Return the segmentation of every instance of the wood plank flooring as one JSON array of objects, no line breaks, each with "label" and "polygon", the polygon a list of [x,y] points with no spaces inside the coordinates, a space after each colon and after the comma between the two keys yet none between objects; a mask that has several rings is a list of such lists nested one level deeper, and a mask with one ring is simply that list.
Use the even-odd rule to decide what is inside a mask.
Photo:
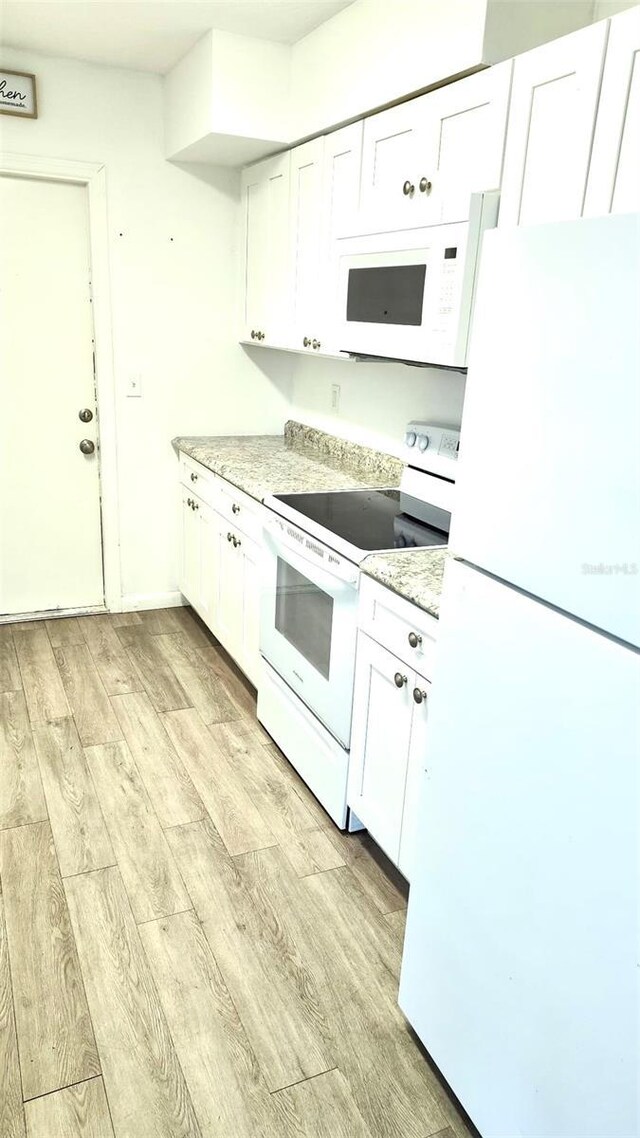
[{"label": "wood plank flooring", "polygon": [[341,834],[255,720],[255,694],[190,609],[174,609],[0,626],[0,1136],[9,1138],[469,1138],[468,1124],[406,1025],[396,1001],[407,893],[404,883],[365,834]]}]

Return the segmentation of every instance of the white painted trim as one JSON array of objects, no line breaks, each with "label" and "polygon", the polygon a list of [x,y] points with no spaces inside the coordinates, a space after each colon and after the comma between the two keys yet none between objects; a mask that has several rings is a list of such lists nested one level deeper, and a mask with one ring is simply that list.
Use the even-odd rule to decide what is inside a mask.
[{"label": "white painted trim", "polygon": [[45,610],[30,613],[12,614],[6,614],[0,615],[0,625],[17,624],[24,622],[51,620],[88,615],[100,614],[106,612],[105,605],[76,608]]},{"label": "white painted trim", "polygon": [[104,165],[30,155],[7,153],[0,155],[0,173],[74,183],[87,186],[88,197],[94,328],[96,355],[96,388],[99,429],[102,526],[105,603],[108,610],[121,611],[122,598],[121,581],[117,467],[117,449],[109,258],[106,185],[106,169]]},{"label": "white painted trim", "polygon": [[125,612],[183,606],[189,603],[180,592],[176,591],[148,594],[130,594],[122,596],[119,611]]}]

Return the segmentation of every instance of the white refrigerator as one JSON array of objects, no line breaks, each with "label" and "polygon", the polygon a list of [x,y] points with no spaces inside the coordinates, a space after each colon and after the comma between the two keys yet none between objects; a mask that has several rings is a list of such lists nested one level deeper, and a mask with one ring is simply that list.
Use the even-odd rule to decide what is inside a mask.
[{"label": "white refrigerator", "polygon": [[450,546],[456,558],[446,570],[421,809],[419,868],[412,878],[399,998],[403,1012],[484,1138],[635,1138],[639,1133],[640,684],[640,216],[629,215],[493,232],[485,236],[475,315]]}]

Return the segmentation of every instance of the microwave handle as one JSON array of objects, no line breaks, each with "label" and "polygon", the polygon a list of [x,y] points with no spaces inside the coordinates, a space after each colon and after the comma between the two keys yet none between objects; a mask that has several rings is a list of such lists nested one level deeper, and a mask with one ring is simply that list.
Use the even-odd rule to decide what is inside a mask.
[{"label": "microwave handle", "polygon": [[350,565],[341,572],[329,572],[310,558],[306,558],[298,551],[293,549],[284,541],[280,540],[278,530],[266,523],[263,530],[266,548],[275,556],[280,556],[295,569],[310,579],[325,591],[335,597],[347,588],[357,588],[359,574],[357,567]]}]

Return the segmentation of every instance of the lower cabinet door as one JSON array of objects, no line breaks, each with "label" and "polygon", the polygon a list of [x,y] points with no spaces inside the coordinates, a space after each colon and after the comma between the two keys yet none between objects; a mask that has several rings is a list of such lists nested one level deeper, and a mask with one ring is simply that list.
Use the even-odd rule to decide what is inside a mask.
[{"label": "lower cabinet door", "polygon": [[396,657],[360,632],[358,644],[354,697],[354,712],[349,772],[348,803],[376,841],[394,863],[398,865],[409,751],[415,675]]},{"label": "lower cabinet door", "polygon": [[216,635],[227,652],[240,664],[242,655],[243,626],[243,584],[241,552],[237,544],[239,536],[222,516],[216,514],[215,520],[217,535],[216,545],[217,567],[217,584],[215,596],[216,624]]},{"label": "lower cabinet door", "polygon": [[413,703],[404,804],[401,829],[398,867],[408,881],[412,880],[416,855],[421,796],[425,782],[424,773],[427,763],[428,725],[430,694],[430,681],[416,673],[411,694]]},{"label": "lower cabinet door", "polygon": [[260,547],[249,539],[241,537],[242,546],[237,552],[242,552],[242,581],[243,585],[242,608],[242,657],[238,662],[253,685],[257,687],[260,669],[259,635],[260,619],[260,606],[262,582]]},{"label": "lower cabinet door", "polygon": [[199,586],[198,601],[193,603],[208,628],[215,633],[217,620],[217,602],[219,570],[217,513],[203,504],[199,511]]},{"label": "lower cabinet door", "polygon": [[[200,590],[200,526],[199,515],[201,511],[201,505],[192,493],[183,487],[181,491],[180,509],[181,513],[181,552],[179,586],[181,592],[191,604],[197,607]],[[198,502],[199,510],[194,508],[196,502]]]}]

